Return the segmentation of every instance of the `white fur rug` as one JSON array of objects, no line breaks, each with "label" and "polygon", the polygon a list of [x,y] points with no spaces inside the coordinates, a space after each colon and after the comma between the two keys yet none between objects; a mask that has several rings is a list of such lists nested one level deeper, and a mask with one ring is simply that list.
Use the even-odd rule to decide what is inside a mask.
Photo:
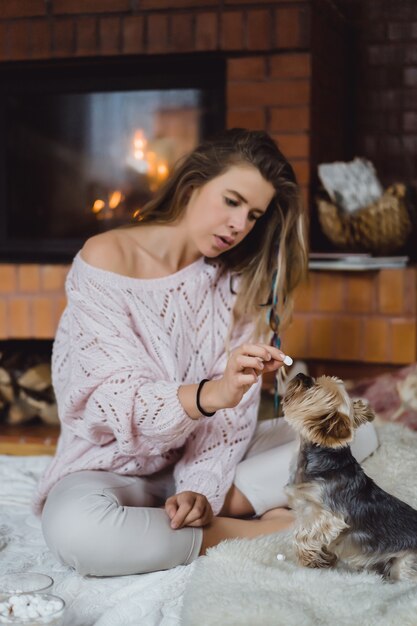
[{"label": "white fur rug", "polygon": [[[376,574],[348,572],[341,567],[330,570],[312,570],[296,566],[291,546],[291,534],[286,532],[250,540],[229,540],[209,550],[206,556],[198,558],[185,590],[181,623],[185,626],[224,626],[228,625],[245,626],[350,626],[357,624],[364,626],[417,626],[417,583],[386,583]],[[377,451],[363,463],[364,470],[383,488],[417,508],[417,433],[395,424],[377,426],[381,444]],[[285,554],[287,560],[277,561],[277,553]]]}]

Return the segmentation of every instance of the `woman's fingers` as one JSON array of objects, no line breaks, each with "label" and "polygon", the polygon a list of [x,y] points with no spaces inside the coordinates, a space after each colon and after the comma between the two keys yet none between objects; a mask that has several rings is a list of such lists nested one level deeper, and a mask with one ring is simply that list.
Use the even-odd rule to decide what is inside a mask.
[{"label": "woman's fingers", "polygon": [[283,363],[288,366],[292,365],[293,361],[292,358],[287,355],[277,348],[273,346],[268,345],[266,348],[271,355],[272,358]]},{"label": "woman's fingers", "polygon": [[191,511],[188,514],[183,523],[184,526],[189,526],[194,524],[199,525],[197,522],[201,522],[205,519],[206,509],[204,506],[195,505]]},{"label": "woman's fingers", "polygon": [[237,355],[236,359],[236,363],[238,367],[239,371],[243,371],[245,368],[249,368],[261,371],[264,369],[264,362],[262,358],[258,357],[254,357],[242,355]]},{"label": "woman's fingers", "polygon": [[266,344],[244,344],[237,349],[239,354],[249,356],[262,358],[260,359],[264,360],[269,360],[272,358],[270,353],[267,348]]},{"label": "woman's fingers", "polygon": [[188,503],[181,503],[175,515],[171,520],[171,528],[179,528],[184,525],[184,521],[189,513],[192,506]]},{"label": "woman's fingers", "polygon": [[258,381],[258,375],[261,373],[254,370],[252,370],[251,373],[246,373],[238,374],[237,377],[237,383],[239,387],[252,386],[254,382]]},{"label": "woman's fingers", "polygon": [[165,510],[167,514],[171,521],[173,519],[178,509],[178,507],[176,504],[172,503],[165,505]]},{"label": "woman's fingers", "polygon": [[273,359],[274,359],[287,365],[292,365],[292,359],[286,355],[281,349],[275,347],[268,344],[243,344],[238,350],[238,354],[251,357],[260,357],[263,361],[268,362]]}]

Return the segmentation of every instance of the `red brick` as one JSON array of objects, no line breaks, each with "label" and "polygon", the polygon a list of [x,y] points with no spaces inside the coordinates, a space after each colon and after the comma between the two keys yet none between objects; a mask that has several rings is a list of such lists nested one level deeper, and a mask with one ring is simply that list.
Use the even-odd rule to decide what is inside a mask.
[{"label": "red brick", "polygon": [[12,293],[16,291],[17,283],[17,278],[16,265],[10,264],[0,264],[0,294],[8,294]]},{"label": "red brick", "polygon": [[361,319],[357,317],[339,316],[335,319],[334,352],[334,358],[337,360],[352,360],[357,361],[362,359],[362,354]]},{"label": "red brick", "polygon": [[97,54],[98,48],[98,20],[94,17],[79,17],[76,21],[76,54],[79,56],[89,56]]},{"label": "red brick", "polygon": [[314,272],[310,272],[307,279],[298,285],[294,294],[294,310],[295,314],[302,312],[312,312],[316,310],[317,289],[318,283],[318,275]]},{"label": "red brick", "polygon": [[405,273],[401,270],[393,269],[387,269],[379,272],[378,281],[378,308],[381,314],[403,314],[405,302],[404,283]]},{"label": "red brick", "polygon": [[63,297],[60,297],[55,300],[54,315],[54,325],[55,329],[54,336],[60,319],[66,307],[67,303],[66,296],[61,296]]},{"label": "red brick", "polygon": [[352,274],[354,275],[346,275],[345,279],[346,285],[346,311],[356,313],[371,313],[374,309],[374,281],[369,276]]},{"label": "red brick", "polygon": [[[254,0],[225,0],[226,6],[227,4],[231,5],[242,4],[242,5],[247,4],[254,4]],[[288,4],[292,2],[299,2],[299,0],[275,0],[276,3],[284,2],[284,3]],[[271,0],[257,0],[256,4],[271,4]]]},{"label": "red brick", "polygon": [[123,19],[123,31],[122,35],[123,39],[123,53],[132,54],[144,52],[144,20],[143,16],[129,16]]},{"label": "red brick", "polygon": [[30,33],[29,26],[30,22],[27,20],[20,20],[18,21],[9,23],[6,28],[5,33],[6,46],[5,55],[8,60],[26,60],[30,55],[29,40],[30,42]]},{"label": "red brick", "polygon": [[33,331],[34,337],[41,339],[46,339],[54,337],[55,330],[54,317],[52,307],[52,301],[48,298],[38,298],[33,299],[32,310],[33,308]]},{"label": "red brick", "polygon": [[190,14],[173,14],[171,18],[171,48],[173,52],[187,52],[195,50],[194,41],[194,37],[193,16]]},{"label": "red brick", "polygon": [[152,10],[161,9],[174,9],[192,7],[201,8],[201,6],[220,6],[220,0],[151,0],[140,0],[140,10],[148,9]]},{"label": "red brick", "polygon": [[7,59],[6,40],[6,35],[7,27],[5,23],[0,22],[0,62]]},{"label": "red brick", "polygon": [[52,0],[51,4],[53,14],[76,14],[74,15],[89,13],[104,13],[126,11],[130,11],[130,0]]},{"label": "red brick", "polygon": [[46,15],[47,3],[43,0],[0,0],[0,19],[9,18],[32,17]]},{"label": "red brick", "polygon": [[68,269],[67,266],[55,265],[44,265],[40,267],[41,285],[41,289],[44,291],[61,291],[64,289],[65,281]]},{"label": "red brick", "polygon": [[225,50],[240,50],[244,49],[244,28],[243,13],[240,11],[226,11],[221,14],[221,48]]},{"label": "red brick", "polygon": [[274,78],[307,78],[311,76],[311,55],[307,53],[292,53],[288,54],[275,55],[271,57],[270,64],[270,75]]},{"label": "red brick", "polygon": [[409,67],[403,69],[404,85],[406,86],[410,86],[412,87],[417,86],[417,68]]},{"label": "red brick", "polygon": [[218,35],[219,33],[218,16],[215,12],[204,12],[202,13],[198,13],[196,17],[196,34],[195,49],[199,51],[212,50],[216,50],[218,46]]},{"label": "red brick", "polygon": [[282,350],[293,358],[306,358],[308,351],[308,318],[305,316],[294,316],[291,325],[286,329],[282,335]]},{"label": "red brick", "polygon": [[396,23],[391,23],[387,24],[388,37],[391,41],[402,40],[406,40],[412,37],[412,24],[407,22],[402,23],[398,22]]},{"label": "red brick", "polygon": [[168,19],[166,15],[161,15],[157,14],[153,15],[151,14],[148,18],[148,53],[163,53],[169,52],[168,35]]},{"label": "red brick", "polygon": [[7,305],[6,301],[4,299],[0,300],[0,340],[2,339],[6,339],[9,337],[8,334],[7,310]]},{"label": "red brick", "polygon": [[304,185],[300,185],[301,190],[301,194],[302,206],[305,207],[309,207],[311,202],[310,195],[310,190],[309,186]]},{"label": "red brick", "polygon": [[416,363],[417,359],[417,344],[416,323],[415,319],[411,320],[401,319],[395,320],[394,318],[391,323],[392,343],[390,359],[390,362],[400,364]]},{"label": "red brick", "polygon": [[417,267],[409,267],[404,270],[405,275],[404,280],[404,292],[405,298],[404,307],[404,311],[407,316],[415,316],[417,313]]},{"label": "red brick", "polygon": [[31,57],[37,59],[46,58],[50,58],[51,54],[51,30],[49,22],[42,20],[31,20],[30,29],[30,43]]},{"label": "red brick", "polygon": [[403,126],[405,131],[417,131],[417,113],[413,112],[404,112],[403,117]]},{"label": "red brick", "polygon": [[329,359],[333,358],[334,352],[334,334],[335,322],[334,317],[318,317],[312,316],[310,320],[309,335],[309,352],[306,358]]},{"label": "red brick", "polygon": [[308,81],[300,80],[295,81],[284,81],[261,84],[254,82],[229,83],[227,88],[228,106],[234,107],[255,106],[291,105],[308,104],[310,99],[310,85]]},{"label": "red brick", "polygon": [[232,81],[251,80],[257,80],[264,81],[266,74],[266,61],[264,57],[247,57],[234,59],[232,58],[227,60],[227,70],[228,80]]},{"label": "red brick", "polygon": [[318,278],[316,287],[317,291],[317,311],[329,312],[343,311],[345,307],[344,298],[344,293],[345,287],[343,275],[339,275],[335,276],[334,274],[322,272],[317,272]]},{"label": "red brick", "polygon": [[310,154],[310,138],[308,134],[302,134],[273,134],[272,136],[277,143],[284,154],[290,160],[297,157],[308,158]]},{"label": "red brick", "polygon": [[265,129],[265,110],[261,108],[256,109],[228,109],[227,114],[227,128],[237,127],[246,128],[252,130]]},{"label": "red brick", "polygon": [[308,107],[296,107],[294,108],[272,108],[271,113],[270,130],[273,131],[291,132],[298,131],[306,131],[310,129],[310,111]]},{"label": "red brick", "polygon": [[298,184],[302,184],[305,185],[309,184],[310,180],[310,164],[308,160],[297,160],[293,159],[291,163],[295,172]]},{"label": "red brick", "polygon": [[247,48],[250,50],[267,50],[271,48],[271,15],[269,11],[264,9],[248,11],[246,20],[247,36]]},{"label": "red brick", "polygon": [[121,43],[121,21],[120,17],[104,17],[99,19],[99,48],[101,53],[105,55],[112,55],[120,53]]},{"label": "red brick", "polygon": [[275,15],[275,47],[280,48],[299,48],[308,43],[306,29],[304,24],[306,20],[307,16],[304,10],[300,7],[284,7],[276,9]]},{"label": "red brick", "polygon": [[387,363],[389,362],[390,352],[390,340],[389,323],[386,318],[370,317],[364,320],[363,348],[364,360],[368,362]]},{"label": "red brick", "polygon": [[26,299],[20,298],[13,298],[9,303],[9,338],[27,338],[32,337],[31,322],[30,302]]},{"label": "red brick", "polygon": [[63,57],[72,56],[75,51],[75,23],[73,18],[61,18],[63,19],[54,20],[52,24],[52,29],[53,55],[56,57]]},{"label": "red brick", "polygon": [[33,264],[24,264],[18,266],[18,281],[17,288],[20,293],[31,293],[38,292],[40,288],[40,278],[39,265]]}]

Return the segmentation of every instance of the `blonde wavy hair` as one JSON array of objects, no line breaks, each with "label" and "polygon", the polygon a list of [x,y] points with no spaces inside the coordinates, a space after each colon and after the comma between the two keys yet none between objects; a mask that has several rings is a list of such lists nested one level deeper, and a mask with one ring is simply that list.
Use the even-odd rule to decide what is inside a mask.
[{"label": "blonde wavy hair", "polygon": [[265,180],[273,185],[275,194],[264,215],[256,221],[252,230],[237,246],[206,262],[222,262],[224,270],[239,276],[239,285],[233,313],[233,324],[241,320],[251,320],[255,322],[252,340],[263,340],[270,331],[269,318],[265,313],[265,306],[269,306],[276,320],[279,319],[280,330],[285,329],[291,318],[294,289],[303,277],[307,266],[306,218],[302,207],[299,189],[293,169],[270,136],[265,132],[234,128],[222,132],[203,142],[177,162],[173,171],[165,183],[139,213],[140,223],[166,223],[176,221],[184,212],[191,192],[226,172],[230,167],[249,164],[257,168]]}]

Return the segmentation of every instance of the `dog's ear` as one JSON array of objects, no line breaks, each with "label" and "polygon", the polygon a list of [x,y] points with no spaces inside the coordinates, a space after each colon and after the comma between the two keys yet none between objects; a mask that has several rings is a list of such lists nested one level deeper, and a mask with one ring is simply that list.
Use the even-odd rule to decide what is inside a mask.
[{"label": "dog's ear", "polygon": [[321,446],[330,447],[339,447],[351,441],[353,433],[351,419],[345,413],[337,412],[333,414],[325,416],[319,420],[316,419],[306,426],[309,427],[309,438],[315,443]]},{"label": "dog's ear", "polygon": [[353,400],[353,419],[355,428],[359,427],[360,425],[370,421],[374,420],[375,414],[371,407],[360,399]]}]

